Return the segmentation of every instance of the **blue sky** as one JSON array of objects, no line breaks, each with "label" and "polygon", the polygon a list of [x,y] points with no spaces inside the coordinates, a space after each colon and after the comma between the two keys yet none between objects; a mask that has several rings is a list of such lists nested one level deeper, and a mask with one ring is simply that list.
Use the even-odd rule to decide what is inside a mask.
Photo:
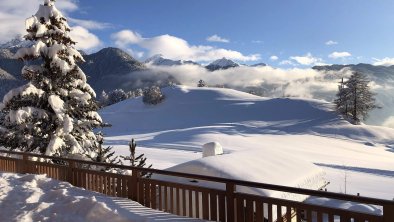
[{"label": "blue sky", "polygon": [[[143,0],[119,0],[113,1],[101,0],[58,0],[59,8],[64,10],[68,17],[75,19],[71,24],[85,29],[89,34],[97,37],[99,44],[92,44],[84,50],[95,51],[102,47],[111,46],[121,47],[141,60],[159,52],[166,57],[177,59],[192,59],[204,62],[223,56],[229,57],[241,63],[252,63],[263,62],[276,66],[302,67],[322,64],[367,62],[368,63],[394,64],[394,1],[390,0],[300,0],[292,1],[268,0]],[[70,2],[75,8],[64,6],[62,1]],[[93,28],[82,21],[96,22]],[[218,41],[206,41],[214,35]]]}]

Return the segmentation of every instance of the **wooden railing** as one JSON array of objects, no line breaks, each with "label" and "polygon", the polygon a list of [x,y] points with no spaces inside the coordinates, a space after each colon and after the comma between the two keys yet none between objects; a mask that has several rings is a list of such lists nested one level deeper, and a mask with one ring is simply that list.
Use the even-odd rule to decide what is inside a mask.
[{"label": "wooden railing", "polygon": [[[336,221],[345,222],[394,222],[394,201],[334,193],[253,182],[182,173],[152,169],[145,169],[127,166],[115,165],[70,159],[7,151],[0,151],[0,171],[18,173],[43,174],[55,179],[68,182],[75,186],[107,195],[132,199],[147,207],[187,217],[199,218],[212,221],[243,222],[288,222],[292,221],[325,222],[332,222]],[[370,213],[360,212],[310,204],[291,200],[260,196],[237,192],[237,187],[245,187],[271,190],[288,193],[295,195],[306,195],[380,206],[383,213],[378,215]],[[223,185],[223,189],[214,189],[201,186],[184,184],[155,179],[149,179],[140,176],[142,172],[151,173],[155,176],[160,175],[193,180],[213,182]],[[96,167],[107,167],[133,171],[131,175],[124,175],[99,171]]]}]

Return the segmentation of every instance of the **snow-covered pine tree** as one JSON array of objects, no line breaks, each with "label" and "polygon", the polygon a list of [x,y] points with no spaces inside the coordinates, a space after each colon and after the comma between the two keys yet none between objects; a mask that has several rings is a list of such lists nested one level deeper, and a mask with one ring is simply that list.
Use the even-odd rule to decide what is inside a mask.
[{"label": "snow-covered pine tree", "polygon": [[134,91],[134,96],[137,97],[143,96],[144,91],[142,90],[144,89],[139,88],[138,89]]},{"label": "snow-covered pine tree", "polygon": [[108,95],[107,105],[112,105],[118,103],[127,99],[127,93],[122,89],[116,89],[114,90],[109,92]]},{"label": "snow-covered pine tree", "polygon": [[146,104],[151,105],[156,105],[162,102],[165,98],[161,90],[158,86],[153,86],[144,90],[143,98],[143,102]]},{"label": "snow-covered pine tree", "polygon": [[55,0],[44,0],[44,4],[39,6],[38,12],[32,17],[26,20],[27,34],[24,39],[35,42],[31,48],[23,48],[17,51],[15,58],[24,61],[38,59],[42,60],[42,65],[26,65],[22,71],[22,75],[29,83],[21,87],[11,90],[4,98],[0,108],[6,115],[1,124],[2,132],[2,145],[9,149],[19,149],[23,151],[39,153],[48,155],[89,154],[96,152],[97,144],[97,138],[92,129],[101,125],[102,121],[97,112],[96,96],[94,91],[87,83],[86,76],[76,63],[84,61],[83,57],[74,47],[75,43],[69,36],[70,28],[65,17],[55,8]]},{"label": "snow-covered pine tree", "polygon": [[359,72],[354,72],[350,77],[339,89],[336,102],[339,113],[340,112],[346,116],[351,116],[353,123],[357,124],[368,117],[368,113],[373,109],[381,107],[376,105],[374,96],[376,95],[371,92],[369,85],[370,82],[367,77],[363,74]]},{"label": "snow-covered pine tree", "polygon": [[103,90],[101,94],[99,99],[99,103],[101,107],[107,106],[109,97],[107,93]]}]

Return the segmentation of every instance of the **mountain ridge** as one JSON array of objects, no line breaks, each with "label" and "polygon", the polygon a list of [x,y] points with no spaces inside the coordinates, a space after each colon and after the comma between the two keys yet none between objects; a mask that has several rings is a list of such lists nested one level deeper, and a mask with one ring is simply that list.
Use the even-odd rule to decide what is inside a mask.
[{"label": "mountain ridge", "polygon": [[219,59],[214,61],[205,67],[209,70],[212,71],[223,70],[231,68],[239,67],[240,65],[231,60],[227,59],[224,57],[221,59]]}]

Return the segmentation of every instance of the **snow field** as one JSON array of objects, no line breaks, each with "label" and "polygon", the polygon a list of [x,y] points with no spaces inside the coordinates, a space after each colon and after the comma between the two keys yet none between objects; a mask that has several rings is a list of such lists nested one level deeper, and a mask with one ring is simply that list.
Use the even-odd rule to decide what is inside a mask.
[{"label": "snow field", "polygon": [[[388,199],[393,199],[392,189],[394,182],[394,130],[388,128],[364,125],[353,126],[334,113],[332,104],[319,100],[288,98],[263,98],[230,89],[200,88],[178,86],[164,89],[166,100],[157,106],[145,106],[139,98],[124,101],[101,110],[100,114],[105,122],[110,122],[114,126],[105,130],[107,144],[114,146],[117,153],[124,155],[127,151],[127,142],[134,137],[138,143],[137,152],[146,154],[148,163],[152,163],[154,168],[163,169],[169,168],[177,171],[203,174],[292,186],[302,186],[314,189],[326,181],[330,182],[327,189],[334,192],[345,192],[346,183],[346,193]],[[224,147],[224,155],[202,158],[202,144],[218,141]],[[323,179],[315,179],[323,175]]]}]

